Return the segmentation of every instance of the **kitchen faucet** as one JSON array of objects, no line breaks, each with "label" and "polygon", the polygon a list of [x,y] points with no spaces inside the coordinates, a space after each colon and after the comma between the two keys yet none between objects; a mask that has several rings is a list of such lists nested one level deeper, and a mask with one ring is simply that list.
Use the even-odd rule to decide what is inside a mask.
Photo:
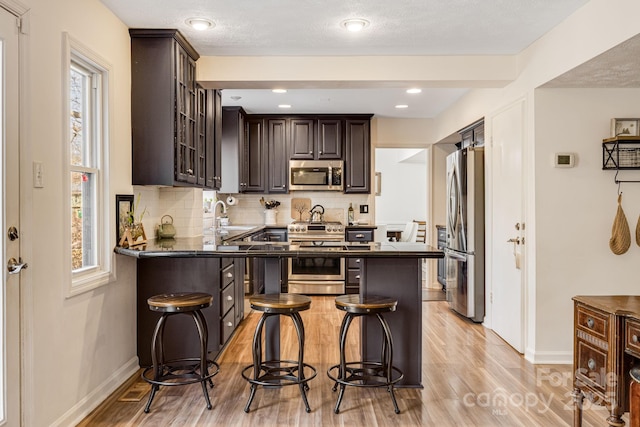
[{"label": "kitchen faucet", "polygon": [[211,229],[216,235],[217,229],[218,228],[219,228],[218,220],[216,217],[216,211],[218,204],[222,204],[222,214],[226,214],[227,212],[227,207],[223,201],[221,200],[217,200],[213,205],[211,210],[214,215],[214,219],[213,226]]}]

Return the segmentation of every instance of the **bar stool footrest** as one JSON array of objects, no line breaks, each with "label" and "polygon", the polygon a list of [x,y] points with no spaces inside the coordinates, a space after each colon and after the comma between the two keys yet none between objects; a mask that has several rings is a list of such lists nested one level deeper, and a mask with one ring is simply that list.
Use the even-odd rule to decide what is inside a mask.
[{"label": "bar stool footrest", "polygon": [[299,384],[305,384],[316,377],[318,371],[312,366],[303,362],[303,369],[311,373],[310,377],[304,371],[301,379],[298,374],[299,364],[297,361],[283,360],[277,361],[269,361],[263,362],[260,366],[260,375],[256,378],[249,376],[254,371],[254,365],[250,365],[245,367],[242,372],[243,378],[253,385],[272,386],[285,386]]},{"label": "bar stool footrest", "polygon": [[[334,365],[329,368],[327,372],[328,377],[337,383],[348,386],[363,387],[386,387],[395,384],[404,378],[404,374],[397,367],[392,367],[392,379],[388,381],[385,366],[378,362],[357,361],[355,362],[349,362],[345,364],[345,374],[343,378],[338,378],[338,374],[340,369],[340,364]],[[335,375],[331,371],[337,371]]]},{"label": "bar stool footrest", "polygon": [[218,374],[220,368],[218,364],[212,360],[207,359],[207,366],[208,374],[203,377],[200,372],[200,358],[183,358],[165,362],[161,367],[161,375],[157,378],[150,377],[149,374],[153,374],[154,370],[153,366],[146,368],[141,375],[142,379],[151,384],[161,386],[178,386],[199,383],[206,381]]}]

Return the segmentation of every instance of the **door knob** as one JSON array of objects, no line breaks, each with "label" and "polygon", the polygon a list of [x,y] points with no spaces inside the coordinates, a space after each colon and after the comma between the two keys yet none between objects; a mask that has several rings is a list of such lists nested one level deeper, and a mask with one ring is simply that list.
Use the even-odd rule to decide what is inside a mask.
[{"label": "door knob", "polygon": [[7,264],[7,267],[9,274],[19,274],[22,269],[26,269],[29,265],[27,263],[23,263],[21,257],[17,262],[16,259],[12,257],[13,258],[10,258]]},{"label": "door knob", "polygon": [[516,238],[511,238],[506,241],[509,243],[514,243],[518,245],[520,244],[520,238],[518,237]]}]

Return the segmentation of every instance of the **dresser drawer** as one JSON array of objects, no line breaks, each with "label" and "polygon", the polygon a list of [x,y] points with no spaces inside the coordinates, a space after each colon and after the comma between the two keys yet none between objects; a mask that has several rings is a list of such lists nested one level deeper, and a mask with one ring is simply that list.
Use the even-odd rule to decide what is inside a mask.
[{"label": "dresser drawer", "polygon": [[625,350],[633,353],[636,357],[640,357],[640,321],[629,319],[627,319],[625,323]]},{"label": "dresser drawer", "polygon": [[607,343],[609,339],[609,319],[606,315],[582,306],[577,306],[577,328],[588,333],[588,334],[601,339]]},{"label": "dresser drawer", "polygon": [[226,267],[222,270],[221,287],[223,289],[227,287],[230,283],[234,281],[234,264],[231,264]]},{"label": "dresser drawer", "polygon": [[577,354],[575,355],[576,367],[576,378],[582,381],[585,385],[589,386],[602,393],[606,392],[606,387],[607,377],[606,373],[607,365],[607,352],[579,339],[577,342]]}]

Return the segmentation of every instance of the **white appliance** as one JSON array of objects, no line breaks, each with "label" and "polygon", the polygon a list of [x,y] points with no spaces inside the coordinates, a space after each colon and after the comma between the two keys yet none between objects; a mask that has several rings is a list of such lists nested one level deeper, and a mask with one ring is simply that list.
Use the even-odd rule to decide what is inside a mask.
[{"label": "white appliance", "polygon": [[460,314],[476,322],[483,322],[485,313],[485,264],[484,247],[485,243],[484,204],[484,147],[466,147],[447,156],[447,207],[445,257],[447,299],[451,307]]}]

